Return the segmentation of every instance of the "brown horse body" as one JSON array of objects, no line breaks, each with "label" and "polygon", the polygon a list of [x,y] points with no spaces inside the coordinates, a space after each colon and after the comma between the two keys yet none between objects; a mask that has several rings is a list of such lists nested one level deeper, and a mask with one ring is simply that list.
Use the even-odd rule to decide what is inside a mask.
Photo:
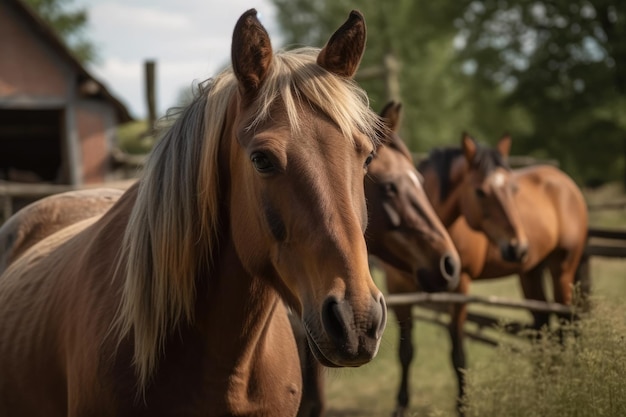
[{"label": "brown horse body", "polygon": [[362,171],[375,147],[376,116],[367,109],[362,93],[347,80],[357,69],[366,39],[363,17],[354,12],[322,50],[273,54],[267,34],[251,10],[240,18],[233,35],[233,67],[214,80],[180,117],[152,152],[143,178],[104,213],[61,228],[13,259],[0,277],[0,415],[40,416],[179,415],[295,416],[300,399],[301,379],[298,357],[284,302],[305,322],[306,337],[317,359],[330,366],[359,366],[375,356],[385,323],[385,304],[370,277],[363,233],[366,222]]},{"label": "brown horse body", "polygon": [[13,216],[4,223],[0,229],[0,274],[15,260],[29,248],[41,240],[63,228],[91,217],[102,214],[112,206],[119,198],[123,194],[122,190],[110,188],[100,188],[66,192],[41,199],[21,209],[18,215]]},{"label": "brown horse body", "polygon": [[[461,280],[456,292],[467,294],[472,280],[496,278],[518,273],[524,294],[527,299],[546,300],[542,280],[543,272],[547,267],[552,277],[555,301],[570,305],[575,274],[586,243],[588,220],[586,204],[578,187],[565,173],[551,166],[535,166],[511,170],[506,163],[511,138],[503,138],[496,149],[479,148],[470,138],[464,136],[462,148],[436,149],[417,167],[424,177],[425,188],[435,209],[448,229],[461,257],[462,267]],[[462,370],[467,368],[463,343],[463,328],[467,314],[467,305],[457,304],[452,307],[449,329],[452,348],[451,355],[458,382],[459,398],[464,395],[464,379]],[[397,416],[403,416],[408,406],[408,369],[413,353],[410,307],[405,312],[407,326],[402,327],[401,350],[402,378],[398,396]],[[406,275],[392,268],[387,268],[388,289],[392,293],[411,292],[419,289]],[[549,313],[533,312],[534,320],[533,327],[537,329],[549,323]],[[480,158],[491,159],[492,163],[475,161]]]}]

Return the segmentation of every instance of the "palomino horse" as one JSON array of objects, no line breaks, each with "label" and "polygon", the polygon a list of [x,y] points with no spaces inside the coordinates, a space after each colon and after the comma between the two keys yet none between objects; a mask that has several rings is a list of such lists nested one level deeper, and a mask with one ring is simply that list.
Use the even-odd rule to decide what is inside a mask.
[{"label": "palomino horse", "polygon": [[[460,262],[456,249],[446,230],[433,209],[423,188],[421,175],[417,172],[410,152],[398,134],[402,105],[392,102],[385,106],[380,115],[388,127],[385,145],[380,148],[370,166],[365,181],[365,192],[370,220],[366,232],[366,240],[369,254],[402,271],[404,280],[387,280],[388,289],[393,292],[401,292],[405,285],[405,278],[414,286],[418,285],[428,291],[452,290],[458,286]],[[316,417],[322,415],[324,409],[323,386],[324,379],[320,369],[307,350],[303,332],[298,330],[298,322],[294,326],[302,360],[304,380],[303,397],[298,417]],[[407,327],[412,323],[411,310],[405,306],[393,306],[401,328],[401,345],[400,356],[404,358],[409,354],[402,340],[405,336]]]},{"label": "palomino horse", "polygon": [[[461,257],[462,265],[461,280],[456,292],[467,295],[471,280],[501,277],[517,273],[526,299],[546,300],[542,282],[543,271],[547,267],[552,277],[555,301],[569,305],[572,300],[572,287],[576,271],[586,243],[588,219],[585,201],[578,187],[565,173],[551,166],[538,165],[511,171],[507,161],[511,143],[510,137],[504,136],[495,148],[487,148],[479,145],[470,137],[464,134],[461,148],[438,148],[431,151],[429,157],[419,163],[418,169],[424,177],[424,186],[435,209],[448,229]],[[458,399],[464,396],[464,370],[466,366],[465,353],[463,345],[463,329],[467,314],[467,305],[457,304],[452,307],[449,329],[452,348],[451,355],[458,382]],[[408,382],[406,378],[411,361],[401,357],[403,377],[398,396],[397,416],[403,416],[408,404]],[[390,268],[385,271],[397,281],[404,281],[406,292],[417,290],[411,279],[400,272]],[[538,329],[549,323],[549,313],[533,312],[534,320],[533,327]],[[400,342],[409,346],[400,349],[413,352],[411,329]]]},{"label": "palomino horse", "polygon": [[[365,193],[370,221],[366,232],[369,252],[396,266],[427,288],[440,290],[457,288],[460,268],[460,261],[452,242],[443,226],[436,216],[422,188],[419,176],[412,163],[412,156],[397,134],[401,105],[390,102],[380,114],[389,127],[385,148],[379,149],[369,168],[365,183]],[[37,201],[18,212],[0,228],[0,245],[11,262],[40,240],[63,228],[82,220],[105,212],[122,196],[122,191],[114,189],[88,189],[54,195]],[[290,314],[303,366],[303,396],[298,416],[322,416],[324,404],[321,370],[307,345],[305,329],[298,318]],[[388,257],[403,248],[412,251],[408,264],[402,258]],[[381,241],[389,242],[391,248],[385,248]],[[430,255],[425,258],[421,253]],[[402,319],[401,326],[407,321]]]},{"label": "palomino horse", "polygon": [[365,22],[355,11],[321,51],[312,49],[273,53],[268,35],[251,9],[238,20],[233,34],[232,65],[205,86],[154,148],[139,184],[130,188],[107,213],[70,225],[40,241],[12,262],[0,278],[0,414],[25,416],[108,415],[209,415],[294,416],[300,400],[301,378],[296,347],[283,301],[303,320],[309,345],[320,363],[331,366],[359,366],[371,360],[377,352],[387,316],[383,298],[370,277],[364,235],[367,219],[362,179],[378,143],[378,117],[368,109],[366,95],[350,79],[358,67],[365,45]]}]

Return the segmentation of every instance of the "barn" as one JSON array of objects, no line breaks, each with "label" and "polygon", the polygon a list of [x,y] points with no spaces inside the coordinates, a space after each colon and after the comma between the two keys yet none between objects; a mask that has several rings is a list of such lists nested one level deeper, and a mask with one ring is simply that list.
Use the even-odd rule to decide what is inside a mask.
[{"label": "barn", "polygon": [[111,172],[111,152],[114,144],[115,126],[133,120],[125,105],[118,99],[77,60],[54,32],[30,7],[19,0],[1,0],[0,5],[0,181],[64,184],[77,186],[105,181]]}]

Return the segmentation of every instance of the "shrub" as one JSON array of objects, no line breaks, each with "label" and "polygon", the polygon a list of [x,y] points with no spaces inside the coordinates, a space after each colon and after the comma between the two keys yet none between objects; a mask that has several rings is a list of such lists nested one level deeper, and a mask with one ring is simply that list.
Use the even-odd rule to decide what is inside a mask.
[{"label": "shrub", "polygon": [[532,342],[502,344],[495,349],[493,358],[475,364],[466,372],[467,386],[464,408],[466,417],[527,417],[626,417],[626,315],[623,309],[605,302],[601,304],[596,300],[594,309],[573,324],[563,324],[560,329],[562,337],[545,331],[535,335]]}]

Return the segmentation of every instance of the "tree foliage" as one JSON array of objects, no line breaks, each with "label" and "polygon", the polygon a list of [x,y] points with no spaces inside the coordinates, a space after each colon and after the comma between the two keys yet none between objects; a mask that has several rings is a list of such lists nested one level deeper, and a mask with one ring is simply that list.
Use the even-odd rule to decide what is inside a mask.
[{"label": "tree foliage", "polygon": [[[457,144],[461,131],[466,130],[482,141],[494,143],[505,131],[513,136],[513,153],[558,159],[563,169],[579,180],[601,181],[619,178],[625,170],[626,127],[626,3],[606,0],[441,0],[436,2],[421,0],[393,0],[385,2],[373,0],[318,0],[273,0],[278,9],[278,18],[289,46],[302,44],[322,46],[332,32],[342,23],[350,9],[357,8],[365,15],[368,27],[368,45],[361,69],[381,65],[385,54],[392,53],[400,62],[400,97],[405,109],[403,135],[412,149],[422,151],[441,144]],[[384,79],[359,80],[370,96],[373,109],[381,108],[387,100]]]},{"label": "tree foliage", "polygon": [[67,4],[70,0],[25,0],[57,33],[64,41],[79,61],[85,63],[94,61],[96,57],[94,45],[85,37],[85,31],[88,21],[88,15],[86,9],[81,9],[67,10]]},{"label": "tree foliage", "polygon": [[522,106],[530,116],[532,129],[517,136],[518,152],[544,154],[560,160],[563,168],[576,176],[590,182],[619,178],[624,170],[624,154],[626,137],[626,3],[606,0],[553,0],[549,1],[523,0],[512,1],[489,0],[485,1],[471,1],[457,24],[465,44],[461,57],[475,69],[474,81],[488,88],[506,87],[507,93],[501,104],[505,106]]},{"label": "tree foliage", "polygon": [[[312,2],[305,0],[273,0],[278,9],[278,16],[288,46],[309,45],[322,46],[331,34],[346,18],[351,9],[359,9],[365,16],[368,29],[367,49],[360,70],[365,70],[382,65],[386,54],[392,53],[400,63],[399,73],[400,99],[403,104],[403,137],[414,151],[426,151],[438,144],[458,144],[462,131],[468,130],[481,137],[498,135],[502,133],[501,129],[492,132],[475,122],[483,113],[497,121],[508,118],[494,104],[498,91],[474,90],[461,66],[455,63],[456,55],[454,40],[458,31],[454,24],[455,19],[463,9],[454,1],[440,1],[396,0],[385,2],[374,0],[323,0]],[[377,110],[381,109],[389,99],[384,78],[362,80],[356,75],[360,83],[368,92],[372,107]]]}]

